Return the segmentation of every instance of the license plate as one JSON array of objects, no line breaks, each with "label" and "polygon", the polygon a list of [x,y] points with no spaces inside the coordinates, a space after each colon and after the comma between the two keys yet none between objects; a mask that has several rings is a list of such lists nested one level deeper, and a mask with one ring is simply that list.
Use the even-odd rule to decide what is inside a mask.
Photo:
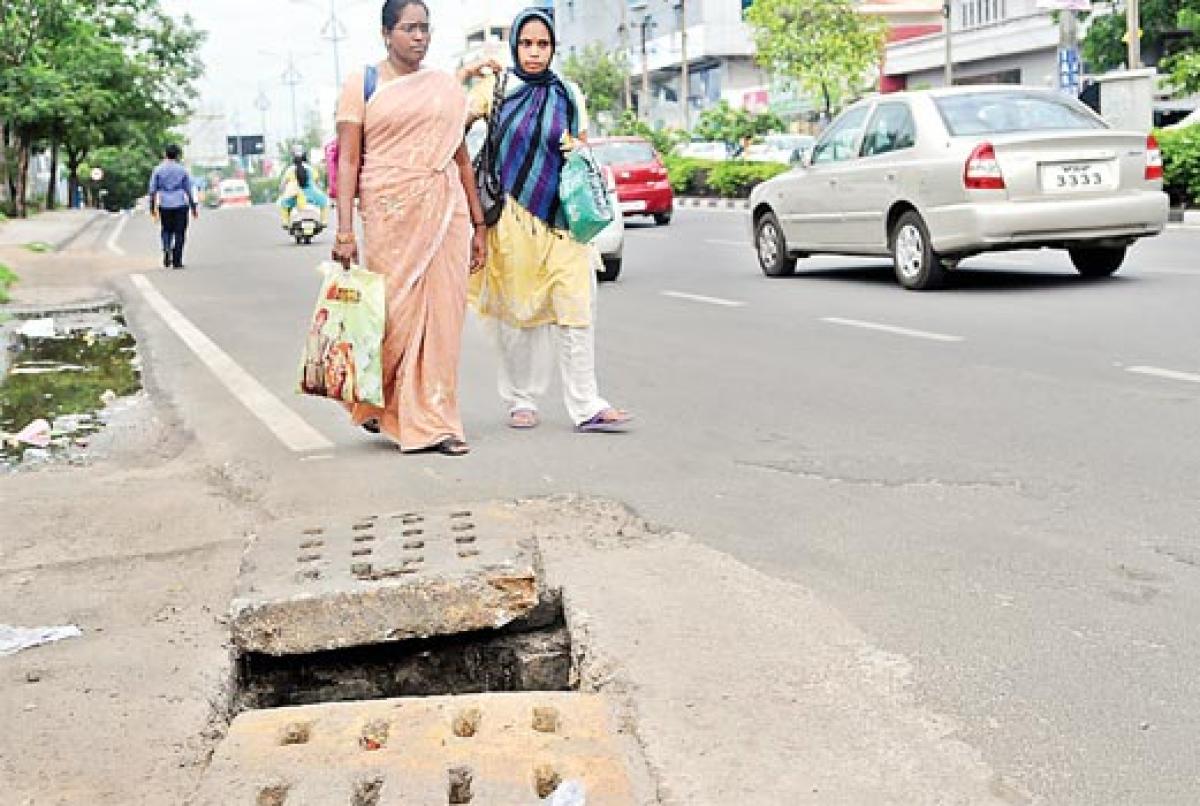
[{"label": "license plate", "polygon": [[639,200],[635,201],[620,202],[620,208],[623,213],[636,212],[641,212],[645,211],[647,205],[646,201]]},{"label": "license plate", "polygon": [[306,221],[302,223],[302,230],[305,235],[311,235],[315,233],[316,227],[315,222]]},{"label": "license plate", "polygon": [[1065,193],[1107,189],[1115,186],[1113,167],[1110,162],[1079,162],[1041,165],[1041,184],[1043,191],[1056,193],[1061,192]]}]

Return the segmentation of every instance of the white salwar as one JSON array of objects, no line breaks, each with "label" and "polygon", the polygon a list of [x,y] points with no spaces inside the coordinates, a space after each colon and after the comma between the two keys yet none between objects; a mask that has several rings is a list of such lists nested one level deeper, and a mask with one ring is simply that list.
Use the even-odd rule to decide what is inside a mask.
[{"label": "white salwar", "polygon": [[551,324],[521,329],[497,320],[494,332],[499,354],[498,388],[501,398],[508,404],[510,414],[519,411],[539,412],[538,399],[546,393],[551,381],[553,365],[557,364],[560,372],[564,403],[570,418],[575,425],[581,425],[612,406],[599,394],[595,368],[595,339],[596,301],[595,272],[592,276],[592,326],[574,327]]}]

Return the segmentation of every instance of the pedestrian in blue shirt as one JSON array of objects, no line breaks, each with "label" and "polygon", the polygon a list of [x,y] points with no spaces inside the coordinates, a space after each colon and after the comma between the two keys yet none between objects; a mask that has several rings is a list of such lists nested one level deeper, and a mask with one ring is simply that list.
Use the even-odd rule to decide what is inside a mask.
[{"label": "pedestrian in blue shirt", "polygon": [[199,218],[198,207],[190,176],[180,161],[181,151],[179,145],[171,144],[164,149],[164,160],[154,170],[149,183],[150,213],[160,219],[164,268],[183,269],[183,253],[188,221],[189,207],[193,218]]}]

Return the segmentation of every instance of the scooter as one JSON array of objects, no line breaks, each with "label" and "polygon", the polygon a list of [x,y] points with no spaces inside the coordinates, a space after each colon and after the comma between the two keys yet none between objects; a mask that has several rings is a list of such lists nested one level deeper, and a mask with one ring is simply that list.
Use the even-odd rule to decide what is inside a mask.
[{"label": "scooter", "polygon": [[308,204],[301,208],[297,207],[291,211],[290,222],[288,231],[298,245],[304,245],[311,244],[314,238],[324,230],[325,226],[321,220],[320,210],[312,204]]}]

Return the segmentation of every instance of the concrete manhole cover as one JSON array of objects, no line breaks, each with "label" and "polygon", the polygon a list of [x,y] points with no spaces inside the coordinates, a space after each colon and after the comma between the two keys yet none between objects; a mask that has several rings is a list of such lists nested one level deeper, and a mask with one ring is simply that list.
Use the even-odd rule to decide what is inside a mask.
[{"label": "concrete manhole cover", "polygon": [[537,803],[565,781],[581,781],[588,806],[627,806],[635,802],[627,766],[606,700],[601,696],[566,693],[516,693],[331,704],[248,712],[237,717],[216,754],[195,802],[201,806],[327,804],[378,806],[472,803],[490,806]]},{"label": "concrete manhole cover", "polygon": [[498,504],[379,514],[338,522],[290,521],[259,534],[248,549],[231,612],[232,639],[240,652],[291,655],[499,628],[527,614],[539,603],[533,546],[510,515]]}]

